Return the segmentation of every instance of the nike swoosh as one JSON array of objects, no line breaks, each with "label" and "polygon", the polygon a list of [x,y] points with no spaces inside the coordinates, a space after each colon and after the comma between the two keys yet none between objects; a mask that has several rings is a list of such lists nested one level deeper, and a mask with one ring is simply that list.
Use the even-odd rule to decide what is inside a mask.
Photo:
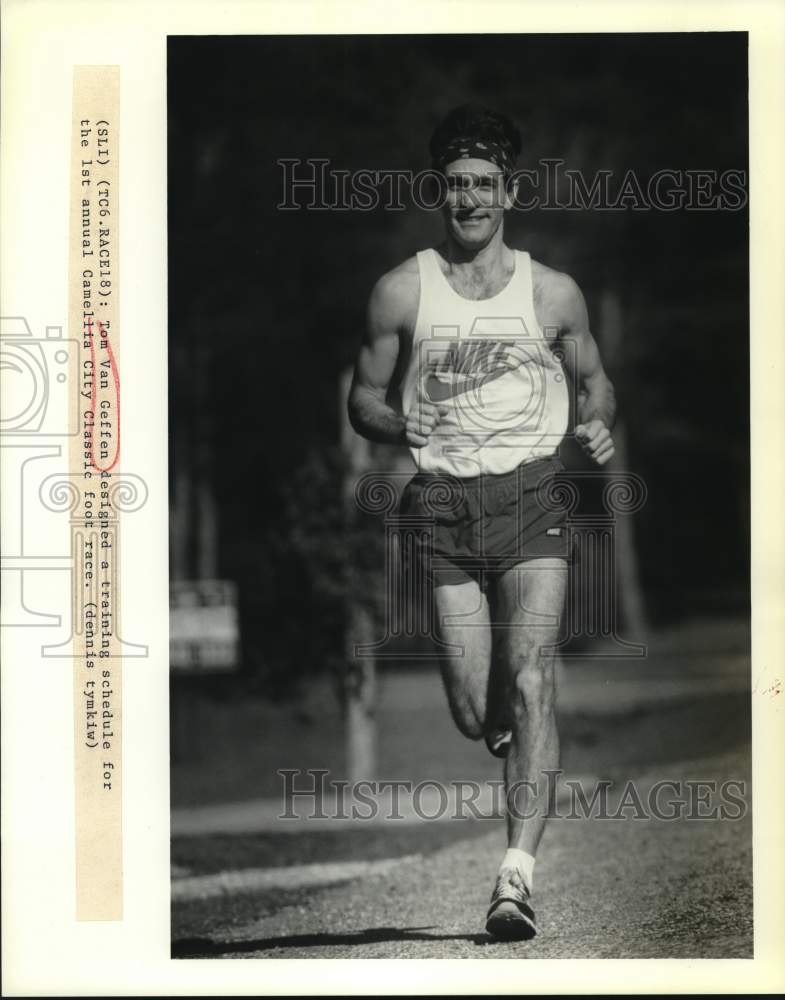
[{"label": "nike swoosh", "polygon": [[481,375],[463,377],[459,381],[451,382],[442,382],[435,375],[430,375],[426,381],[426,393],[432,402],[441,402],[465,392],[478,390],[488,383],[508,373],[510,368],[504,367]]}]

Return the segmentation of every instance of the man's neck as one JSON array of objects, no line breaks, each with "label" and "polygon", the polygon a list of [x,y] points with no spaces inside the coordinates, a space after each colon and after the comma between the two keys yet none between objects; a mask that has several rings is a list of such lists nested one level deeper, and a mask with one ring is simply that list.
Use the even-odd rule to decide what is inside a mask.
[{"label": "man's neck", "polygon": [[438,249],[450,266],[450,270],[476,280],[481,280],[507,271],[511,265],[513,256],[512,251],[504,244],[501,226],[488,243],[479,249],[468,249],[462,246],[448,234],[445,241]]}]

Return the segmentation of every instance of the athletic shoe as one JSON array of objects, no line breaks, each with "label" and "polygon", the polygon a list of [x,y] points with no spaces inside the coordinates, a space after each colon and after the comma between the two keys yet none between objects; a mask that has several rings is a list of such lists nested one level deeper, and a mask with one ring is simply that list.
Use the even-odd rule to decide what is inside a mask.
[{"label": "athletic shoe", "polygon": [[495,938],[502,940],[525,940],[533,938],[536,933],[535,915],[530,903],[530,893],[518,869],[512,867],[502,869],[498,876],[491,900],[486,922],[486,931]]},{"label": "athletic shoe", "polygon": [[499,758],[507,758],[511,742],[512,732],[510,729],[503,730],[499,729],[494,731],[485,737],[486,746],[492,755]]}]

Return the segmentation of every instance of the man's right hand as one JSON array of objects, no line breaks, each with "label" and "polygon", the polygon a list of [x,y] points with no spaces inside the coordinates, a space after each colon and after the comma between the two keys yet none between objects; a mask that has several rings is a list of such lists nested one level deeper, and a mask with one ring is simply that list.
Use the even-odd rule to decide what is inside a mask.
[{"label": "man's right hand", "polygon": [[447,406],[434,404],[426,397],[420,394],[415,400],[406,417],[405,430],[406,443],[409,447],[422,448],[426,446],[433,431],[448,410]]}]

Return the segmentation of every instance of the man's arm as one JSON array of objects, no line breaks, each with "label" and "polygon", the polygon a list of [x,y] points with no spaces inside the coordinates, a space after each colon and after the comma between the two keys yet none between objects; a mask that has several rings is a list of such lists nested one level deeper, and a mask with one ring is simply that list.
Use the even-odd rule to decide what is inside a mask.
[{"label": "man's arm", "polygon": [[590,331],[588,313],[583,295],[575,282],[566,275],[560,275],[556,294],[560,336],[573,342],[574,352],[567,352],[567,357],[574,365],[573,374],[576,378],[578,387],[578,423],[575,428],[576,437],[585,452],[599,465],[605,464],[615,453],[611,432],[616,417],[616,404],[613,386],[603,368],[597,345]]},{"label": "man's arm", "polygon": [[412,447],[424,447],[441,411],[427,400],[420,401],[406,420],[386,402],[387,393],[398,359],[401,337],[406,335],[406,328],[417,308],[416,293],[411,274],[402,267],[382,277],[374,288],[369,301],[365,335],[357,360],[348,402],[349,419],[356,432],[373,441],[392,444],[406,444]]},{"label": "man's arm", "polygon": [[386,399],[389,384],[394,372],[399,352],[401,331],[402,312],[396,295],[402,290],[393,275],[385,275],[376,284],[369,300],[365,334],[357,360],[348,402],[349,418],[355,431],[370,440],[385,443],[403,443],[405,422],[403,417],[387,404]]}]

